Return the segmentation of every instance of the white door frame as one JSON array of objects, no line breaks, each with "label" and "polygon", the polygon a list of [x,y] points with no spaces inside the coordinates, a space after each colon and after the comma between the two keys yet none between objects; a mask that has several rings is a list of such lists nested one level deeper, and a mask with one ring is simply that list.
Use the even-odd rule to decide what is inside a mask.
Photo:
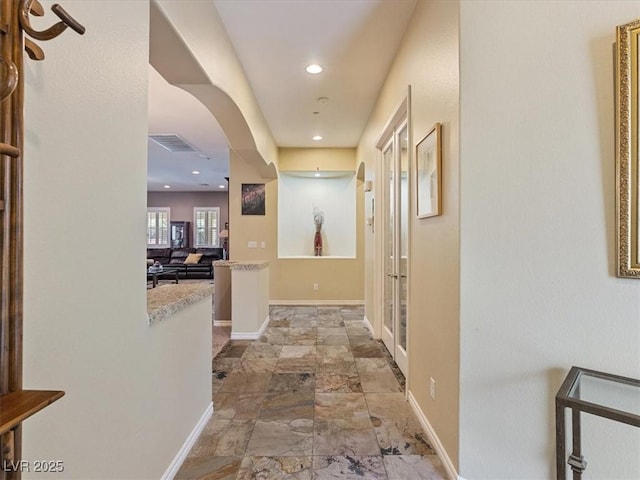
[{"label": "white door frame", "polygon": [[[379,154],[375,172],[378,185],[376,199],[375,218],[373,222],[381,227],[375,231],[374,242],[374,291],[375,295],[374,308],[374,333],[377,338],[383,338],[384,327],[385,303],[384,297],[385,267],[385,209],[389,207],[385,203],[386,197],[384,191],[388,188],[384,181],[386,175],[383,154],[384,149],[397,130],[401,130],[406,121],[408,140],[407,144],[408,166],[409,210],[407,230],[408,240],[408,256],[411,250],[410,231],[411,220],[413,211],[411,207],[411,167],[413,160],[413,147],[410,103],[411,105],[411,88],[409,85],[406,97],[401,103],[386,125],[376,144]],[[406,313],[407,319],[406,332],[407,340],[406,363],[403,369],[407,382],[407,392],[409,385],[409,340],[410,332],[409,285],[407,284],[407,298]],[[407,283],[410,278],[410,262],[407,266]],[[395,329],[396,333],[399,320],[399,316],[397,316]],[[391,353],[395,356],[395,343],[394,349]],[[395,311],[399,311],[397,305]]]}]

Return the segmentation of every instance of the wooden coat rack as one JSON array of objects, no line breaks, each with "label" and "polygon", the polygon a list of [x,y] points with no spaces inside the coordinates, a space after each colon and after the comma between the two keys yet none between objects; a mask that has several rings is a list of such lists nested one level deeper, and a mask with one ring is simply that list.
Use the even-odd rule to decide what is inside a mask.
[{"label": "wooden coat rack", "polygon": [[[20,471],[31,467],[27,461],[21,461],[21,422],[63,396],[64,391],[22,390],[23,275],[23,191],[24,83],[23,50],[34,60],[43,60],[45,56],[43,51],[33,40],[44,41],[55,38],[68,28],[82,35],[86,29],[55,3],[50,10],[61,20],[42,32],[31,27],[30,15],[43,16],[45,12],[38,0],[0,0],[0,217],[1,221],[0,242],[0,473],[0,480],[12,480],[21,478]],[[25,38],[25,34],[34,39]]]}]

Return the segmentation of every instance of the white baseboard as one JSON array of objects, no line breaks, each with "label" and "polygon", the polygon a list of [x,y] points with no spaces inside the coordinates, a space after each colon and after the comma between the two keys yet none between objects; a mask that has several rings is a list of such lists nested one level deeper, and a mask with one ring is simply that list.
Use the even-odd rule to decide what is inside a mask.
[{"label": "white baseboard", "polygon": [[440,460],[441,460],[446,471],[447,475],[450,480],[463,480],[458,475],[454,466],[444,447],[430,423],[421,409],[411,391],[408,391],[408,399],[409,403],[425,431]]},{"label": "white baseboard", "polygon": [[365,325],[372,335],[373,337],[374,333],[373,327],[371,324],[369,320],[365,314],[363,321],[364,321]]},{"label": "white baseboard", "polygon": [[214,326],[223,327],[228,327],[232,325],[231,320],[214,320],[213,324]]},{"label": "white baseboard", "polygon": [[213,413],[213,403],[210,403],[205,410],[203,414],[192,431],[187,438],[182,446],[165,472],[162,476],[160,480],[173,480],[173,479],[179,470],[191,449],[197,440]]},{"label": "white baseboard", "polygon": [[350,306],[357,305],[364,305],[364,300],[270,300],[268,305],[281,305],[285,306],[308,305],[346,305]]},{"label": "white baseboard", "polygon": [[230,332],[230,340],[254,340],[259,338],[263,334],[267,327],[270,320],[270,318],[268,315],[263,322],[260,328],[257,332],[250,332],[246,333],[240,332]]}]

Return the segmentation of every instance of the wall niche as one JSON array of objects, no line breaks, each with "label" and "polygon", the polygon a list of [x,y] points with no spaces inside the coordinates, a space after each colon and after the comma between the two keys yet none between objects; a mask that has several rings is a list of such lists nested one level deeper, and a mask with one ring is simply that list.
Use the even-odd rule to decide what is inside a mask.
[{"label": "wall niche", "polygon": [[[356,258],[356,177],[354,171],[281,171],[278,181],[278,258]],[[314,243],[316,228],[314,221],[314,207],[322,212],[324,219],[321,230],[322,240],[322,256],[315,256]]]}]

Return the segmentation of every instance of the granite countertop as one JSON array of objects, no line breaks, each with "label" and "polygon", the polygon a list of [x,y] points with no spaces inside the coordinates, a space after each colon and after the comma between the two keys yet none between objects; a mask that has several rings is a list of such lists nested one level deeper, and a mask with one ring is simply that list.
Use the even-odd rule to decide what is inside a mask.
[{"label": "granite countertop", "polygon": [[261,270],[269,266],[269,261],[245,261],[243,262],[231,262],[230,266],[231,270],[249,270],[254,271]]},{"label": "granite countertop", "polygon": [[213,295],[214,285],[210,283],[201,283],[173,284],[164,285],[151,289],[147,290],[147,309],[150,325],[160,322],[190,305]]},{"label": "granite countertop", "polygon": [[229,267],[238,262],[227,260],[215,260],[217,261],[213,261],[213,266],[216,267]]}]

